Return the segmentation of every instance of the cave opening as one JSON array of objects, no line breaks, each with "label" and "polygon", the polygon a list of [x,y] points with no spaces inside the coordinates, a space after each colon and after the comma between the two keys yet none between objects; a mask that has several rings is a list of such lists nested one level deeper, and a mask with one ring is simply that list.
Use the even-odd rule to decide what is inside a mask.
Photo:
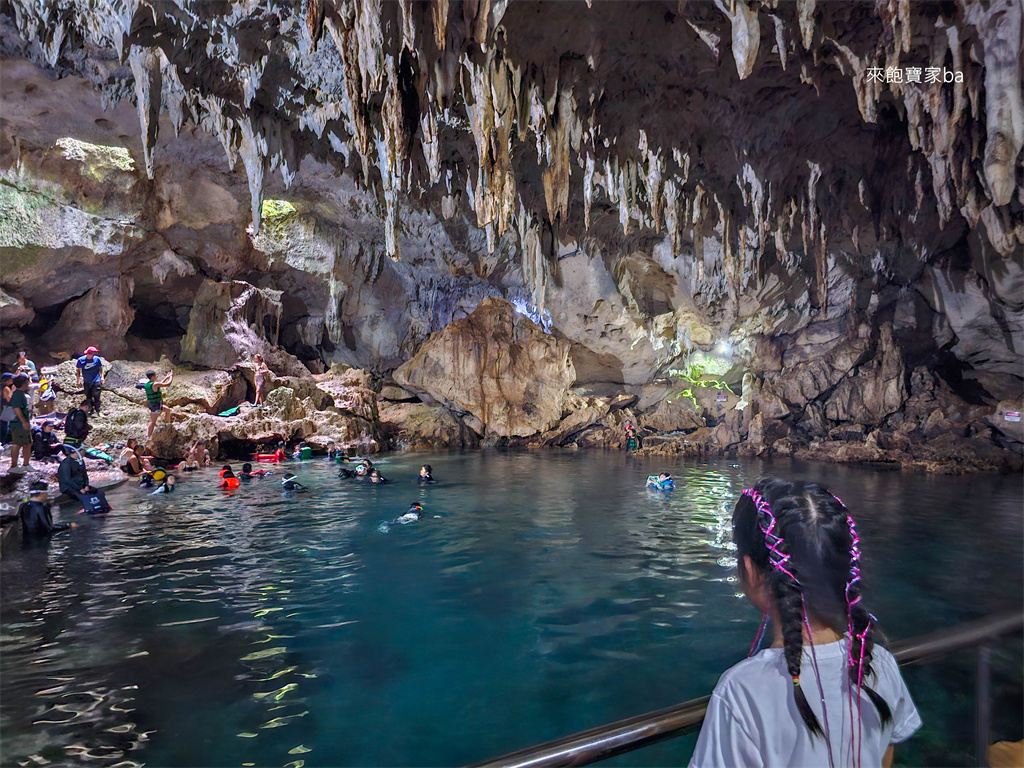
[{"label": "cave opening", "polygon": [[131,304],[136,313],[134,319],[128,330],[128,335],[143,339],[159,340],[164,339],[179,338],[185,335],[186,330],[179,322],[175,307],[170,302],[165,301],[154,304],[142,302]]}]

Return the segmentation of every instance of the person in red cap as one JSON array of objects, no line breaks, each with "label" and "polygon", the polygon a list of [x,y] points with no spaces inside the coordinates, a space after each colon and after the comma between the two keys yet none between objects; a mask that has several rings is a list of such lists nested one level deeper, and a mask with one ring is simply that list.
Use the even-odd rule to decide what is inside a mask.
[{"label": "person in red cap", "polygon": [[93,410],[96,414],[100,414],[100,394],[105,382],[105,377],[103,369],[105,362],[98,354],[99,350],[94,346],[90,346],[85,351],[83,355],[78,358],[76,365],[76,379],[79,386],[83,386],[85,399],[91,403]]}]

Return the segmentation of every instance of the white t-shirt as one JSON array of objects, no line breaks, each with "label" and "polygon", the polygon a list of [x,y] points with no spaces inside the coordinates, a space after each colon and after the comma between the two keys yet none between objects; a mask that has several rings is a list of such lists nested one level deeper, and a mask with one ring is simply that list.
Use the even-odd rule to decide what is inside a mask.
[{"label": "white t-shirt", "polygon": [[[782,648],[767,648],[724,672],[712,694],[690,768],[826,768],[830,763],[825,739],[811,734],[798,711]],[[876,645],[873,650],[871,686],[887,703],[892,713],[892,722],[883,728],[876,710],[866,694],[861,694],[860,766],[879,767],[888,745],[907,740],[921,725],[920,717],[891,653]],[[852,730],[846,666],[847,639],[814,647],[821,675],[828,720],[828,735],[836,768],[855,765],[851,732],[857,734],[855,699]],[[803,646],[800,683],[811,708],[824,728],[821,702],[810,647]]]}]

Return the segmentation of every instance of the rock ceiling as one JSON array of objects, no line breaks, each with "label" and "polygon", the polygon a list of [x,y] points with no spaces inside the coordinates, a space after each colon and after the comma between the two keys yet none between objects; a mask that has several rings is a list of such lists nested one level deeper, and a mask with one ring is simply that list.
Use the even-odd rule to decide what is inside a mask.
[{"label": "rock ceiling", "polygon": [[[562,243],[593,241],[620,246],[670,236],[674,252],[691,251],[699,263],[704,237],[716,235],[724,251],[716,266],[733,293],[764,257],[800,265],[817,276],[816,304],[825,304],[827,254],[845,251],[889,259],[892,243],[923,256],[950,246],[964,230],[981,226],[992,248],[1008,257],[1024,243],[1022,60],[1022,9],[1018,0],[832,2],[763,0],[652,2],[571,2],[316,0],[245,2],[150,0],[36,2],[5,0],[0,10],[21,36],[19,52],[60,74],[76,73],[90,79],[108,104],[130,98],[137,105],[147,170],[151,177],[162,112],[176,131],[191,121],[218,138],[232,165],[240,159],[248,179],[254,230],[258,231],[265,186],[273,173],[290,182],[307,154],[344,171],[375,194],[384,220],[388,253],[399,259],[400,201],[409,200],[446,216],[470,211],[493,245],[507,231],[517,237],[529,286],[541,297]],[[911,66],[927,72],[918,82],[885,82],[908,79]]]}]

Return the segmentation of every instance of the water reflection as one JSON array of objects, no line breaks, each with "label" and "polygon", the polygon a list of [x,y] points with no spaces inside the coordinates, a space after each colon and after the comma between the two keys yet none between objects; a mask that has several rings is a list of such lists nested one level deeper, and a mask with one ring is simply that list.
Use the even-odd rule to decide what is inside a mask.
[{"label": "water reflection", "polygon": [[[702,694],[746,649],[758,618],[737,596],[730,515],[739,493],[769,469],[761,463],[681,463],[605,454],[520,453],[429,457],[441,484],[424,489],[411,483],[423,456],[393,457],[387,472],[393,484],[373,488],[337,479],[335,468],[317,462],[301,465],[299,478],[314,489],[298,503],[284,498],[275,482],[253,483],[227,499],[207,476],[188,478],[175,495],[156,499],[129,487],[111,494],[117,512],[104,521],[89,520],[43,549],[6,554],[1,564],[0,717],[5,755],[11,762],[107,765],[394,765],[461,764]],[[820,479],[855,509],[862,532],[871,605],[897,638],[1021,602],[1020,484],[996,479],[915,478],[795,464],[771,467],[789,477]],[[381,535],[378,525],[404,511],[412,500],[423,502],[427,517]],[[664,468],[678,477],[672,494],[647,494],[643,479]]]}]

